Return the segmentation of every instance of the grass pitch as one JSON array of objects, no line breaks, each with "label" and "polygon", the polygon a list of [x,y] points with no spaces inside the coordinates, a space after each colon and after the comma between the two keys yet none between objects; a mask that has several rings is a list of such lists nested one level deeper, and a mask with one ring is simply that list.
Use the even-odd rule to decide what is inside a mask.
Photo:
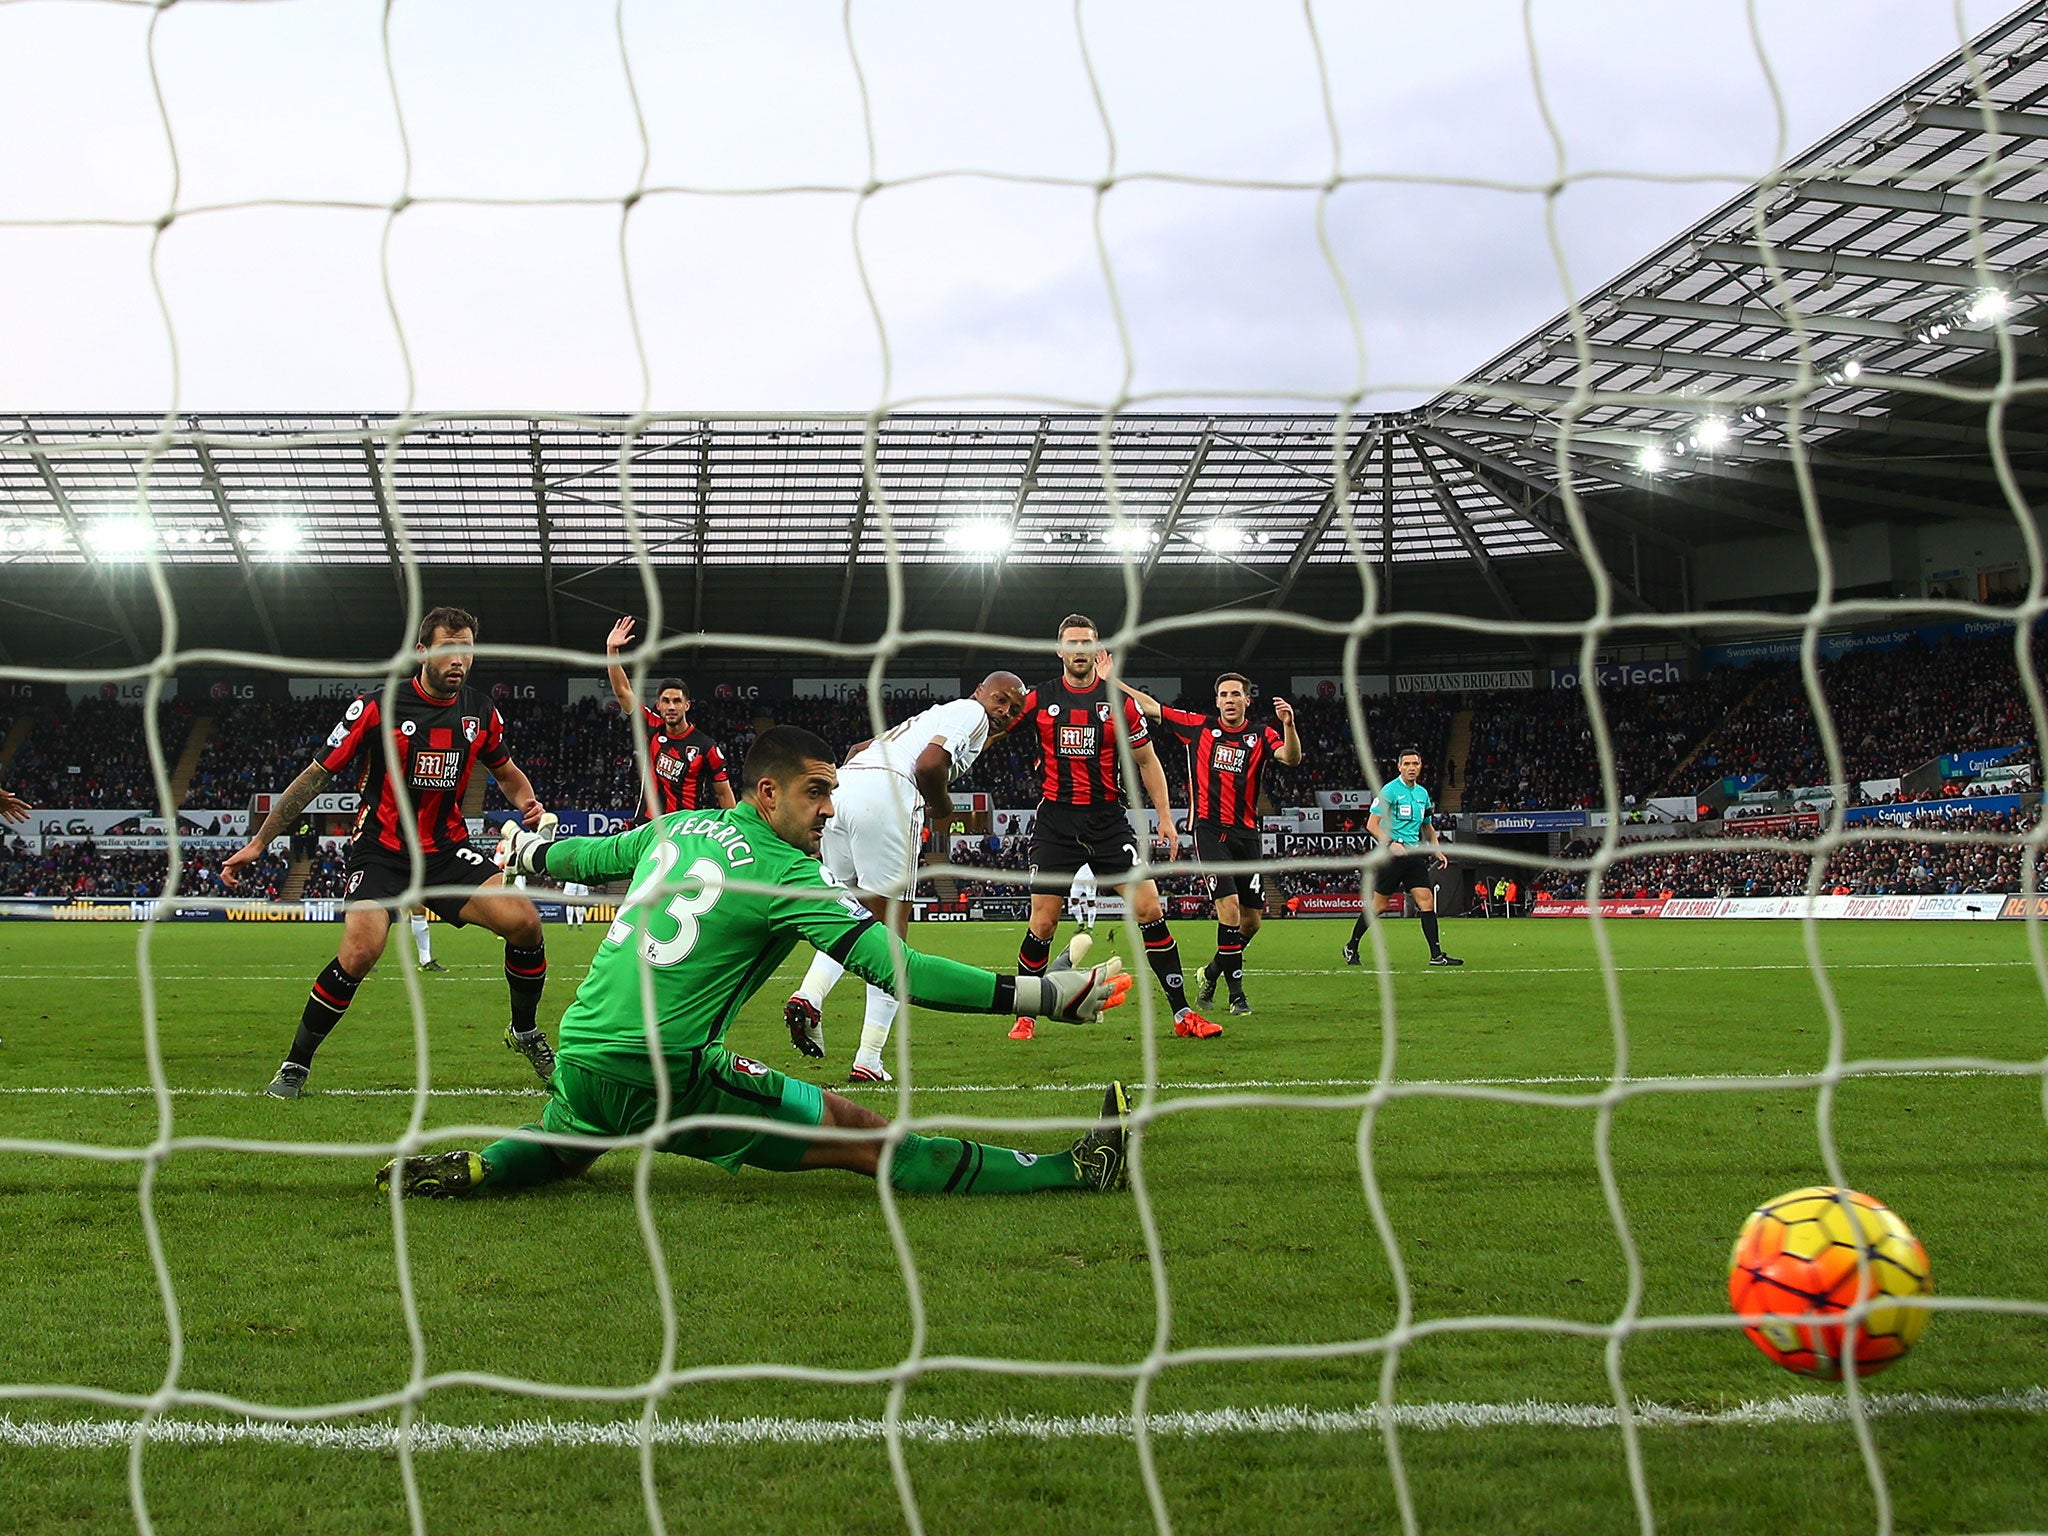
[{"label": "grass pitch", "polygon": [[[1212,1043],[1160,1038],[1141,1162],[1164,1262],[1151,1264],[1135,1196],[903,1200],[924,1333],[873,1186],[844,1174],[773,1177],[658,1157],[646,1176],[677,1315],[676,1370],[802,1366],[819,1380],[689,1379],[663,1398],[653,1480],[670,1530],[902,1531],[882,1420],[890,1371],[917,1350],[932,1364],[903,1391],[903,1462],[928,1531],[1122,1532],[1154,1526],[1129,1425],[1133,1368],[1160,1342],[1171,1356],[1147,1396],[1158,1479],[1177,1531],[1395,1529],[1397,1496],[1373,1406],[1400,1292],[1364,1194],[1360,1103],[1384,1050],[1375,973],[1340,965],[1345,924],[1273,924],[1251,950],[1254,1015]],[[1522,1325],[1443,1327],[1456,1319],[1535,1318],[1599,1327],[1628,1303],[1627,1267],[1600,1177],[1595,1093],[1616,1070],[1617,1036],[1585,923],[1448,923],[1462,971],[1426,971],[1413,925],[1389,926],[1396,1078],[1464,1086],[1382,1106],[1368,1142],[1422,1336],[1398,1354],[1399,1456],[1424,1530],[1631,1531],[1638,1527],[1601,1339]],[[1633,1096],[1612,1114],[1612,1166],[1642,1270],[1641,1317],[1722,1315],[1728,1245],[1754,1203],[1827,1176],[1820,1144],[1829,1124],[1849,1181],[1893,1205],[1929,1247],[1940,1296],[2021,1300],[2033,1315],[1943,1311],[1907,1361],[1868,1383],[1876,1446],[1901,1530],[2048,1529],[2048,1185],[2041,1077],[1958,1071],[1859,1078],[1828,1099],[1796,1081]],[[400,938],[320,1057],[308,1097],[289,1105],[259,1097],[338,929],[187,925],[148,938],[175,1136],[324,1144],[319,1154],[181,1147],[159,1164],[152,1201],[179,1318],[178,1389],[297,1409],[400,1391],[415,1372],[390,1214],[369,1177],[412,1114],[416,1065]],[[130,1530],[123,1395],[156,1392],[172,1374],[172,1336],[138,1200],[140,1162],[0,1151],[0,1527],[27,1532]],[[582,1180],[525,1196],[408,1206],[407,1236],[424,1376],[473,1374],[628,1393],[662,1365],[662,1314],[632,1195],[638,1155],[619,1153]],[[1777,1372],[1732,1329],[1658,1329],[1620,1350],[1659,1530],[1867,1531],[1877,1508],[1840,1393]],[[0,1109],[9,1138],[133,1150],[159,1132],[141,1030],[135,927],[7,925],[0,933]],[[460,1378],[427,1395],[415,1467],[428,1530],[644,1532],[636,1404],[538,1397]],[[1830,1028],[1796,923],[1611,924],[1631,1078],[1804,1074],[1826,1063]],[[157,1531],[384,1532],[407,1525],[401,1470],[384,1410],[256,1431],[231,1412],[181,1406],[143,1456],[140,1474]],[[2018,924],[1832,924],[1820,934],[1851,1060],[2048,1057],[2048,1017]],[[990,1120],[1088,1116],[1106,1078],[1146,1078],[1142,1021],[1133,1007],[1102,1025],[1009,1042],[1000,1020],[934,1014],[912,1019],[916,1116],[999,1143],[1050,1152],[1073,1132],[990,1128]],[[438,930],[446,976],[421,976],[431,1039],[429,1130],[516,1124],[538,1113],[525,1065],[498,1044],[506,1008],[495,939]],[[780,984],[755,1001],[731,1043],[783,1069],[834,1083],[856,1042],[860,997],[851,983],[833,997],[826,1064],[796,1059],[779,1024]],[[1014,928],[921,928],[919,945],[999,967],[1014,958]],[[552,1023],[603,929],[550,929]],[[990,1369],[993,1362],[1088,1363],[1099,1376]],[[1207,924],[1177,924],[1190,968],[1209,954]],[[1534,1106],[1469,1093],[1546,1095]]]}]

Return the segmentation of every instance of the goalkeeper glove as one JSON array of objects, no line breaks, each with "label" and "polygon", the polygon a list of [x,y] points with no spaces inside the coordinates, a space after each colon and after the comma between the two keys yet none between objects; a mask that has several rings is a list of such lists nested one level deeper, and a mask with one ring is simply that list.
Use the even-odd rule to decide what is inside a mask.
[{"label": "goalkeeper glove", "polygon": [[540,830],[527,830],[517,820],[507,820],[503,825],[495,853],[495,861],[509,874],[537,875],[546,873],[545,858],[556,818],[549,816],[543,818]]},{"label": "goalkeeper glove", "polygon": [[1053,1018],[1076,1024],[1097,1021],[1105,1010],[1123,1003],[1134,981],[1124,970],[1121,957],[1112,957],[1107,963],[1085,970],[1050,971],[1042,976],[1019,975],[1015,979],[1015,1011],[1019,1016]]}]

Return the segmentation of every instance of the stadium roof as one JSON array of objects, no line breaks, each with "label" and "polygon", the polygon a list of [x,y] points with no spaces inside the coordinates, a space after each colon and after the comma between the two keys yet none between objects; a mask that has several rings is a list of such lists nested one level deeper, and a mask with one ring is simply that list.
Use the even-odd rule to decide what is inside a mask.
[{"label": "stadium roof", "polygon": [[[100,578],[153,542],[135,518],[137,482],[145,484],[159,550],[173,577],[198,566],[238,578],[274,644],[265,570],[458,566],[539,575],[553,640],[557,604],[636,576],[641,548],[666,585],[696,572],[691,617],[703,629],[705,569],[838,572],[838,639],[860,573],[885,565],[977,567],[981,630],[1010,571],[1054,584],[1077,567],[1108,580],[1131,559],[1150,581],[1227,567],[1239,602],[1278,610],[1323,584],[1356,614],[1359,562],[1392,570],[1444,563],[1479,588],[1477,609],[1513,620],[1552,613],[1517,570],[1581,564],[1561,495],[1568,471],[1626,607],[1676,607],[1639,578],[1642,545],[1680,554],[1702,542],[1770,530],[1804,532],[1791,434],[1799,434],[1827,522],[2007,514],[1988,446],[1986,391],[2008,362],[2016,379],[2039,374],[2048,279],[2048,22],[2041,3],[2026,6],[1792,162],[1416,411],[1342,418],[1326,414],[893,413],[872,426],[864,418],[353,416],[272,414],[0,416],[0,596],[34,590],[60,566]],[[2048,442],[2044,412],[2020,394],[2004,416],[2010,467],[2024,485]]]}]

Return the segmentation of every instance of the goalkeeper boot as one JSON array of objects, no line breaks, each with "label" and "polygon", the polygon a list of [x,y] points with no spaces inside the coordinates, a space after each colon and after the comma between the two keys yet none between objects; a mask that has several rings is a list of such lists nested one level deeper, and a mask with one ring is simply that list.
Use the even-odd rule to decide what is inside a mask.
[{"label": "goalkeeper boot", "polygon": [[379,1169],[375,1177],[378,1190],[388,1190],[395,1172],[400,1178],[401,1193],[406,1196],[455,1196],[471,1193],[482,1184],[485,1164],[476,1152],[452,1151],[447,1153],[417,1155],[393,1160]]},{"label": "goalkeeper boot", "polygon": [[279,1068],[265,1090],[266,1094],[274,1098],[289,1100],[301,1096],[310,1071],[308,1067],[287,1060]]},{"label": "goalkeeper boot", "polygon": [[1205,1018],[1193,1008],[1182,1009],[1175,1017],[1174,1032],[1179,1037],[1206,1039],[1219,1036],[1224,1032],[1221,1026]]},{"label": "goalkeeper boot", "polygon": [[1433,967],[1459,967],[1464,963],[1461,959],[1450,956],[1442,951],[1435,952],[1427,963]]},{"label": "goalkeeper boot", "polygon": [[1023,1041],[1035,1039],[1035,1019],[1028,1017],[1019,1017],[1008,1034],[1009,1039]]},{"label": "goalkeeper boot", "polygon": [[1199,1007],[1208,1007],[1214,1003],[1218,979],[1216,960],[1212,959],[1201,971],[1196,1000]]},{"label": "goalkeeper boot", "polygon": [[537,1028],[526,1033],[508,1025],[504,1038],[505,1045],[528,1060],[544,1087],[551,1088],[556,1059],[554,1051],[542,1031]]},{"label": "goalkeeper boot", "polygon": [[1103,1192],[1124,1188],[1126,1183],[1126,1162],[1125,1149],[1129,1109],[1128,1093],[1120,1082],[1112,1082],[1104,1094],[1101,1125],[1078,1140],[1069,1151],[1077,1173],[1090,1188]]}]

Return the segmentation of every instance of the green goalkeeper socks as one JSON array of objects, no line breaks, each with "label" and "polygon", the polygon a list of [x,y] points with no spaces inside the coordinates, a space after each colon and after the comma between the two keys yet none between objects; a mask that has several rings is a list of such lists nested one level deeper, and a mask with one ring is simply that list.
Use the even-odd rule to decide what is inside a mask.
[{"label": "green goalkeeper socks", "polygon": [[901,1193],[970,1193],[1001,1194],[1087,1187],[1068,1152],[1040,1156],[949,1137],[928,1137],[909,1133],[897,1149],[890,1170],[891,1185]]},{"label": "green goalkeeper socks", "polygon": [[[510,1190],[529,1188],[550,1183],[570,1175],[571,1170],[550,1146],[513,1137],[507,1137],[485,1146],[480,1154],[486,1168],[481,1187]],[[542,1127],[530,1124],[526,1129],[541,1131]]]}]

